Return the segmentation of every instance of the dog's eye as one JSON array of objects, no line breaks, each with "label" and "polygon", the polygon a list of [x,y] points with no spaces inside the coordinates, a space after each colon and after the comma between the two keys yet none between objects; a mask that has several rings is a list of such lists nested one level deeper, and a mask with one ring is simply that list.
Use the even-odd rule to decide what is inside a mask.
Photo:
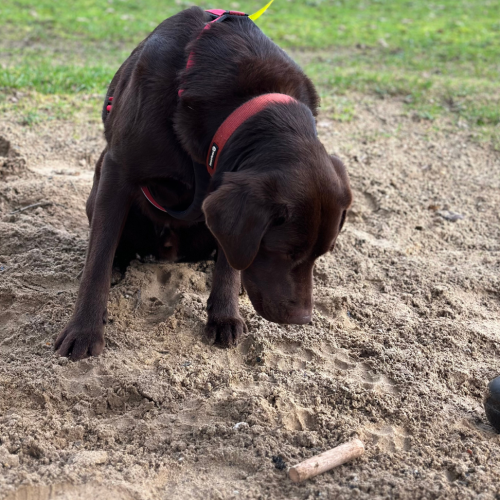
[{"label": "dog's eye", "polygon": [[345,222],[346,216],[346,210],[344,210],[341,216],[339,228],[339,232],[341,231]]},{"label": "dog's eye", "polygon": [[273,226],[279,226],[284,224],[286,220],[284,216],[276,218],[273,222]]}]

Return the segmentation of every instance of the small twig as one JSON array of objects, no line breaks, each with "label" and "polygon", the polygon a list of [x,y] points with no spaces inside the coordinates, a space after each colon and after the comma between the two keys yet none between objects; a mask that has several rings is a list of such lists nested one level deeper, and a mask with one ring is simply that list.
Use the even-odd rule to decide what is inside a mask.
[{"label": "small twig", "polygon": [[81,196],[80,195],[80,193],[76,187],[72,180],[69,181],[77,195]]},{"label": "small twig", "polygon": [[12,214],[19,213],[29,209],[34,208],[41,207],[50,206],[54,205],[54,202],[41,202],[33,204],[15,210],[9,213]]},{"label": "small twig", "polygon": [[84,267],[82,267],[81,271],[78,273],[75,279],[77,279],[77,280],[82,276],[84,269]]},{"label": "small twig", "polygon": [[47,290],[46,288],[40,285],[39,285],[42,289],[35,288],[34,286],[29,286],[24,283],[20,285],[29,290],[31,290],[40,293],[45,292],[43,291]]}]

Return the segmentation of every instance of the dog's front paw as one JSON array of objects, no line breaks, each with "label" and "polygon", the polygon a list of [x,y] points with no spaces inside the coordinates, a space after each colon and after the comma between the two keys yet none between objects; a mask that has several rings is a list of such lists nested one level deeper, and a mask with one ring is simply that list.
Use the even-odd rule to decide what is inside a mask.
[{"label": "dog's front paw", "polygon": [[54,350],[61,356],[67,357],[73,361],[77,361],[90,356],[97,356],[102,353],[105,345],[104,336],[104,325],[99,325],[92,327],[76,322],[71,321],[62,332],[58,336],[54,345]]},{"label": "dog's front paw", "polygon": [[209,344],[216,344],[222,347],[233,347],[237,345],[240,339],[248,330],[246,325],[242,318],[238,317],[220,318],[219,319],[209,318],[204,331],[205,337]]}]

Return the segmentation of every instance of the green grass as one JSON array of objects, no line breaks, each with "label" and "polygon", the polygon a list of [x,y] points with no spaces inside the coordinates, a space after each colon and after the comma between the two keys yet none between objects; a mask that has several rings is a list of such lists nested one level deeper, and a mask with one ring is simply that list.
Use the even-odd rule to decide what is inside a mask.
[{"label": "green grass", "polygon": [[[480,50],[482,60],[494,62],[498,68],[498,60],[500,25],[500,8],[498,0],[471,1],[457,0],[441,0],[438,4],[430,1],[370,0],[276,0],[274,4],[258,22],[279,44],[289,47],[304,47],[318,49],[337,46],[351,46],[357,44],[376,45],[381,38],[394,50],[402,51],[397,56],[403,60],[423,50],[430,62],[455,60],[476,62]],[[0,15],[2,24],[10,33],[10,37],[50,41],[54,36],[66,39],[90,41],[137,42],[165,18],[194,3],[193,2],[148,0],[115,0],[111,1],[81,0],[77,2],[44,0],[3,0]],[[226,7],[237,8],[250,12],[257,10],[265,1],[246,0],[237,2],[229,1]],[[208,8],[223,6],[209,1],[201,5]]]},{"label": "green grass", "polygon": [[[293,53],[318,86],[326,103],[336,101],[333,118],[343,121],[354,118],[353,107],[343,95],[352,91],[374,94],[381,97],[396,96],[424,119],[431,120],[443,114],[465,120],[472,126],[499,128],[500,117],[500,0],[442,0],[438,2],[421,0],[275,0],[274,4],[257,23],[277,43]],[[82,0],[78,2],[43,0],[2,0],[0,12],[0,107],[8,107],[7,95],[15,89],[53,95],[102,94],[117,68],[138,42],[165,18],[192,4],[184,1],[134,0]],[[201,7],[224,7],[244,10],[251,13],[264,4],[266,0],[214,3],[210,0]]]}]

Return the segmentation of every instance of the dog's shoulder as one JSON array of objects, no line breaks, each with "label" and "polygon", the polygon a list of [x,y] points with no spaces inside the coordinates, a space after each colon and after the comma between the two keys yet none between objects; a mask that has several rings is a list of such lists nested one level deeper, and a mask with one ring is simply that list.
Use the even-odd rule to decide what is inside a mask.
[{"label": "dog's shoulder", "polygon": [[172,43],[176,46],[184,48],[193,37],[193,35],[201,30],[208,19],[206,12],[198,7],[194,6],[182,11],[177,14],[166,19],[156,27],[146,39],[142,43],[151,50],[159,48],[166,43]]}]

